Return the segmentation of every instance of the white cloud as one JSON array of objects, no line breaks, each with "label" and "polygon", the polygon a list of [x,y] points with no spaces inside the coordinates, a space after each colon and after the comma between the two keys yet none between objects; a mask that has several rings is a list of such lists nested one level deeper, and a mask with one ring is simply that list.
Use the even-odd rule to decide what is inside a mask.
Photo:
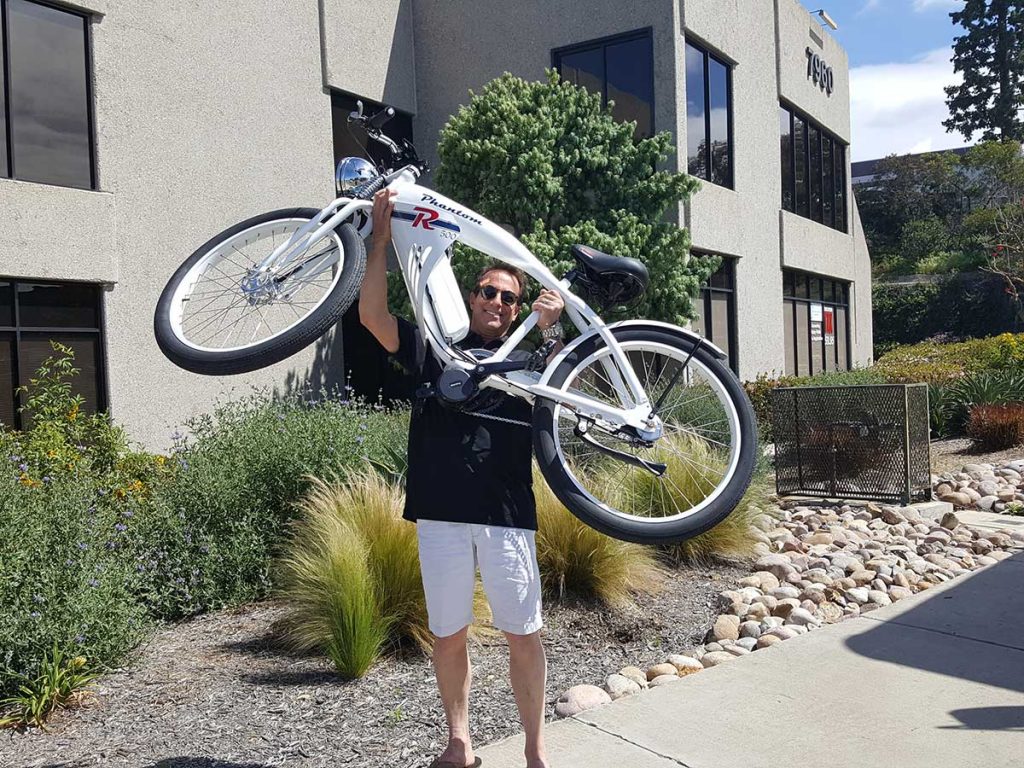
[{"label": "white cloud", "polygon": [[913,8],[915,12],[924,12],[933,9],[941,9],[946,11],[962,9],[965,0],[913,0]]},{"label": "white cloud", "polygon": [[940,48],[909,62],[854,67],[850,71],[852,160],[868,160],[894,154],[954,148],[968,144],[959,133],[947,133],[941,122],[948,118],[944,86],[960,82],[962,76],[954,73],[951,61],[951,48]]}]

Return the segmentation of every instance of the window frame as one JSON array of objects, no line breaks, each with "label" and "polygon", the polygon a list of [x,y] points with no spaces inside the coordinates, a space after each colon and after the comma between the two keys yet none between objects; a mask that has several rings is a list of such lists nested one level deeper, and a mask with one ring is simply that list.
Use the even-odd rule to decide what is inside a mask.
[{"label": "window frame", "polygon": [[608,97],[607,46],[615,44],[645,39],[649,42],[651,55],[650,104],[650,124],[651,136],[656,135],[656,96],[655,92],[656,80],[654,69],[654,48],[653,27],[649,26],[629,31],[610,35],[554,48],[550,52],[551,67],[562,76],[561,60],[566,54],[581,53],[600,49],[602,53],[603,70],[602,81],[602,107],[607,108]]},{"label": "window frame", "polygon": [[[700,287],[700,291],[696,300],[700,302],[702,324],[705,338],[714,343],[714,322],[712,314],[712,294],[727,295],[728,330],[728,364],[735,374],[739,375],[738,316],[736,290],[738,257],[720,255],[723,264]],[[712,276],[727,269],[730,287],[726,288],[711,285]],[[700,250],[692,250],[693,255],[702,255]]]},{"label": "window frame", "polygon": [[[23,386],[34,371],[22,372],[20,361],[22,334],[36,334],[45,333],[89,336],[97,339],[96,373],[97,413],[109,412],[109,379],[107,373],[107,339],[104,330],[106,323],[105,289],[103,284],[80,281],[54,280],[42,278],[19,278],[0,275],[0,281],[11,285],[12,299],[13,326],[0,325],[0,333],[14,334],[14,342],[12,360],[12,378],[14,385],[14,423],[10,427],[19,431],[23,428],[23,417],[19,409],[24,405],[21,393],[16,391],[18,387]],[[18,286],[22,284],[35,284],[59,285],[90,285],[94,291],[98,327],[72,326],[22,326]]]},{"label": "window frame", "polygon": [[[779,105],[780,112],[788,113],[790,142],[787,161],[783,161],[780,154],[780,178],[781,192],[779,200],[780,208],[845,234],[849,234],[849,191],[847,187],[846,161],[849,145],[824,126],[787,102],[780,100]],[[818,211],[814,211],[812,191],[811,168],[811,131],[817,131],[817,163],[819,171],[817,182],[820,197]],[[829,222],[825,218],[825,190],[829,185],[832,189]],[[803,157],[797,158],[797,134],[796,129],[798,120],[802,125],[801,138]],[[803,168],[804,200],[799,200],[797,195],[801,179],[797,174],[798,166]],[[826,138],[830,143],[828,170],[824,161],[824,148]],[[782,164],[789,162],[789,189],[785,183],[786,174]],[[831,184],[827,185],[825,181],[827,169],[831,177]],[[790,195],[791,207],[785,205],[787,191]],[[781,118],[780,114],[780,141],[781,137]]]},{"label": "window frame", "polygon": [[[785,374],[800,376],[801,356],[800,336],[797,305],[807,305],[809,314],[809,306],[815,303],[834,308],[834,321],[838,326],[838,309],[846,310],[845,335],[846,367],[840,367],[838,335],[833,348],[833,371],[847,371],[853,369],[852,329],[853,323],[850,291],[852,283],[825,275],[785,268],[782,272],[783,298],[783,311],[793,314],[792,343],[794,365],[792,371],[787,370]],[[815,371],[811,332],[811,324],[809,320],[806,334],[808,375],[812,376],[830,371],[824,356],[824,338],[821,343],[823,368]],[[821,290],[817,298],[812,295],[815,280]],[[796,295],[801,291],[796,287],[801,283],[805,296]],[[824,290],[827,283],[832,292]],[[786,283],[791,281],[792,289]]]},{"label": "window frame", "polygon": [[[685,73],[685,56],[686,46],[690,46],[702,54],[703,63],[704,113],[704,138],[705,154],[704,161],[708,178],[697,176],[701,179],[717,186],[735,190],[735,154],[733,80],[734,64],[712,51],[704,44],[687,35],[684,39],[684,64],[683,68]],[[728,179],[726,184],[720,184],[713,180],[714,173],[713,164],[713,150],[711,140],[711,122],[710,63],[712,59],[725,68],[726,75],[727,129],[728,155]],[[687,157],[687,168],[690,166]]]},{"label": "window frame", "polygon": [[84,66],[88,150],[89,178],[88,186],[67,185],[19,178],[17,174],[11,118],[11,64],[10,60],[8,0],[0,0],[0,69],[0,87],[3,93],[4,124],[3,129],[7,155],[6,167],[0,166],[0,178],[63,188],[98,191],[98,172],[96,160],[96,128],[93,74],[94,70],[92,24],[92,13],[46,0],[23,0],[28,3],[52,9],[81,19],[83,27]]}]

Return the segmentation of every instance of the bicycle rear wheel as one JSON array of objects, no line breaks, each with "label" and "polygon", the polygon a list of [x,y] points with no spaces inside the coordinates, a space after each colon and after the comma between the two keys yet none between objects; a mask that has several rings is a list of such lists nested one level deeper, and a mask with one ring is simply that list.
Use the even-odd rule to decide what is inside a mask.
[{"label": "bicycle rear wheel", "polygon": [[[649,443],[582,419],[568,407],[546,399],[536,401],[534,413],[534,448],[542,473],[558,499],[583,522],[617,539],[649,544],[678,542],[697,535],[716,525],[736,507],[751,481],[756,461],[756,424],[749,401],[735,376],[708,347],[698,347],[691,337],[651,326],[614,329],[613,333],[652,403],[661,403],[662,436]],[[571,352],[558,366],[549,382],[550,386],[590,397],[622,408],[610,379],[611,350],[596,336]]]},{"label": "bicycle rear wheel", "polygon": [[154,332],[160,348],[173,363],[193,372],[210,375],[245,373],[277,363],[317,340],[336,323],[358,294],[365,268],[365,248],[354,227],[346,222],[308,246],[275,275],[259,275],[254,267],[320,212],[314,208],[277,210],[248,219],[220,233],[196,250],[175,272],[158,301],[154,319]]}]

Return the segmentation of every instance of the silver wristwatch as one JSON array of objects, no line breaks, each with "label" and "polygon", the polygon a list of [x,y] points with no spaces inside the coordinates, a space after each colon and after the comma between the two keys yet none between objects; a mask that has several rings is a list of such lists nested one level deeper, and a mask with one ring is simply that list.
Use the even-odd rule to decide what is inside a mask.
[{"label": "silver wristwatch", "polygon": [[540,332],[542,339],[546,340],[553,339],[562,339],[564,335],[563,325],[559,322],[556,323]]}]

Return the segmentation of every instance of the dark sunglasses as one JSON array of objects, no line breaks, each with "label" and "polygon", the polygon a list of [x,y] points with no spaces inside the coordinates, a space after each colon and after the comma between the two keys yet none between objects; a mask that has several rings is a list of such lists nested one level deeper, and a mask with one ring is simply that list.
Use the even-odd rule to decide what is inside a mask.
[{"label": "dark sunglasses", "polygon": [[[476,286],[475,292],[481,295],[487,300],[493,300],[499,294],[499,290],[494,285]],[[504,305],[511,306],[515,305],[521,302],[521,297],[513,292],[506,290],[500,291],[501,300]]]}]

